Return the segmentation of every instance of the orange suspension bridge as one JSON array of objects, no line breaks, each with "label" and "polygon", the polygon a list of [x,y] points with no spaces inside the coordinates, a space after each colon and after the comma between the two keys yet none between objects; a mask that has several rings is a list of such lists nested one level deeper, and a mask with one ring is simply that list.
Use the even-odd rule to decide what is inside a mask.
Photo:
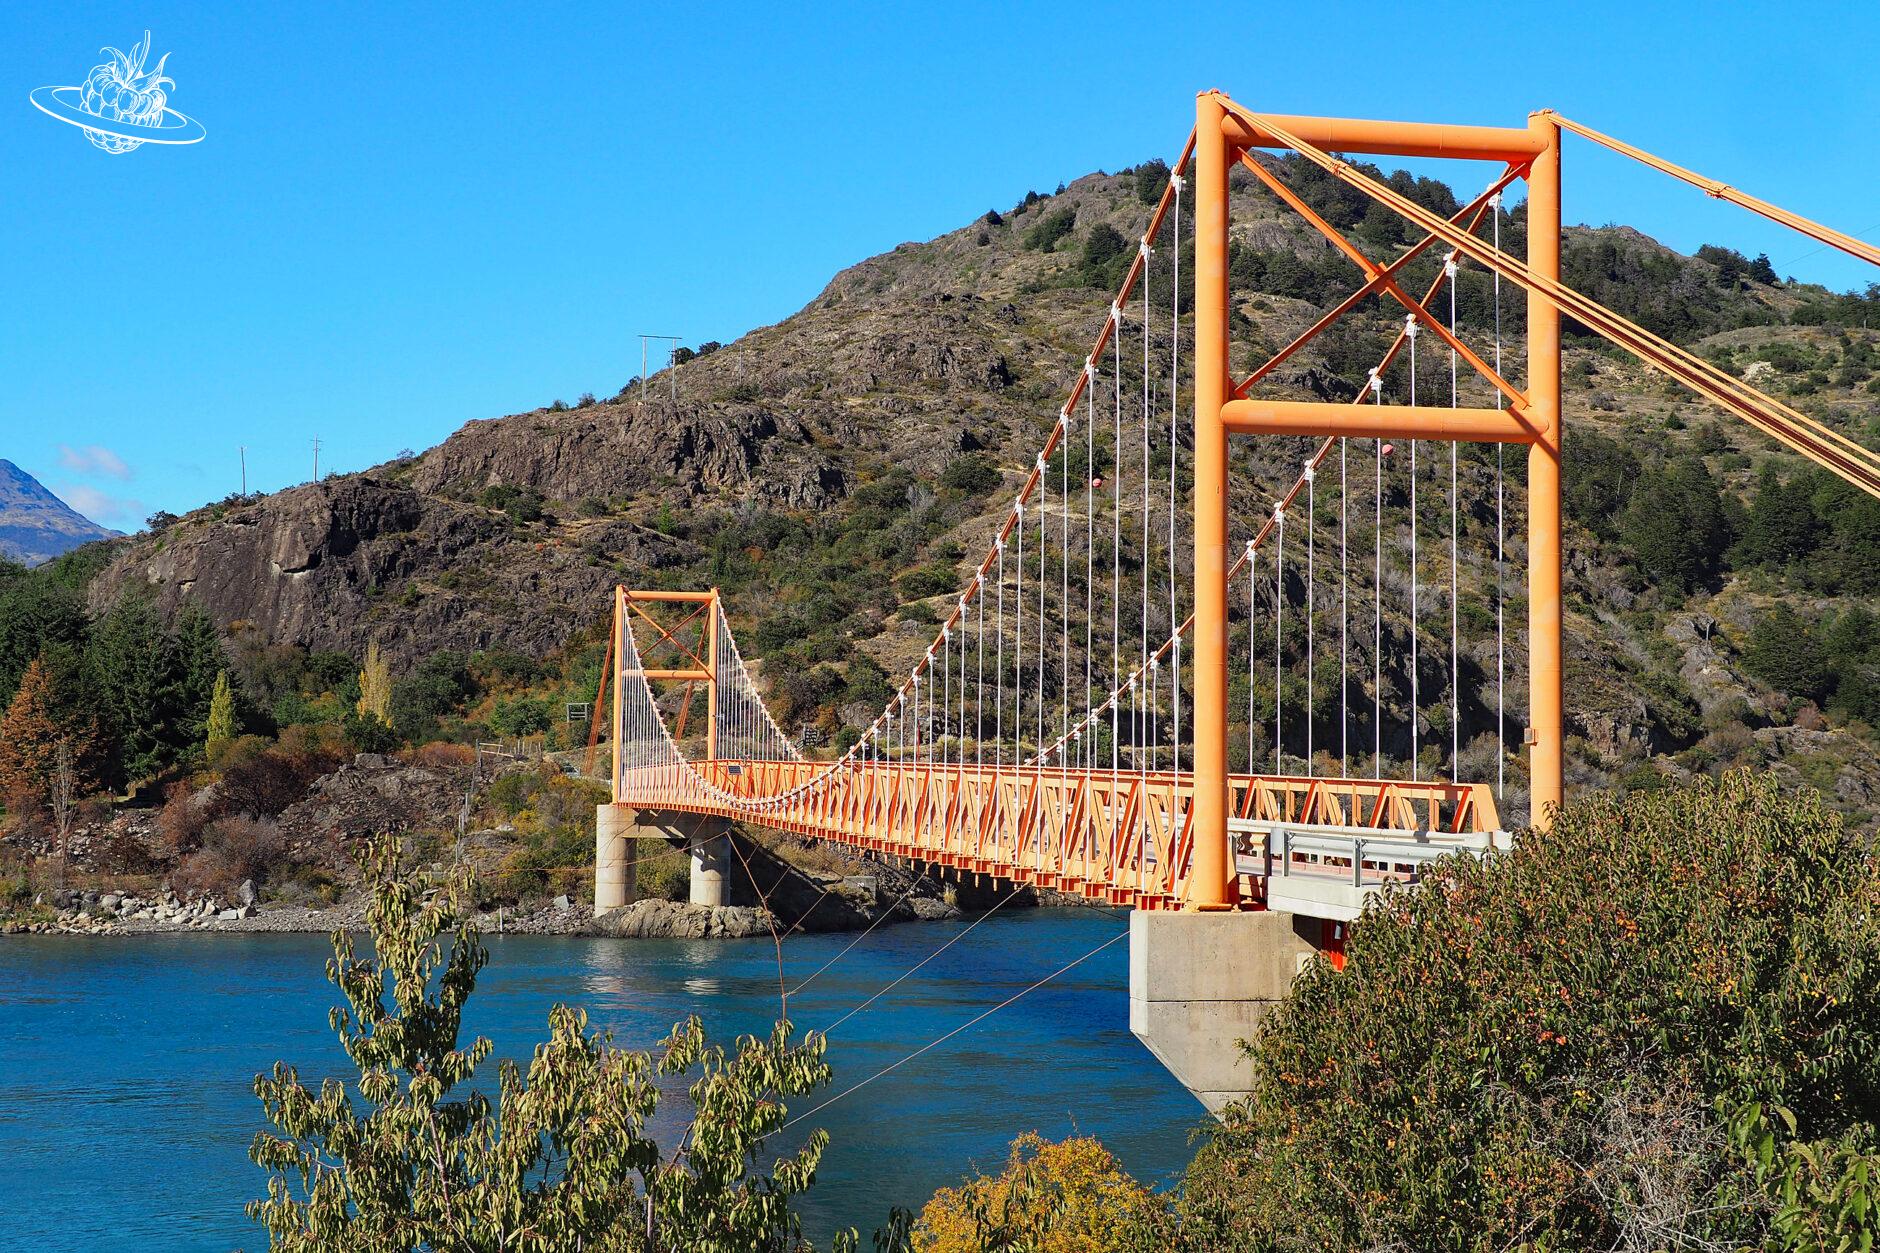
[{"label": "orange suspension bridge", "polygon": [[[1546,111],[1511,129],[1264,115],[1209,91],[1094,342],[995,535],[932,639],[873,722],[834,760],[812,760],[778,727],[742,658],[716,591],[616,591],[610,655],[614,806],[747,822],[1143,910],[1282,910],[1333,922],[1354,917],[1366,893],[1446,853],[1506,844],[1504,806],[1543,822],[1563,797],[1561,319],[1566,316],[1794,451],[1880,497],[1880,456],[1599,304],[1560,281],[1561,136],[1564,128],[1875,264],[1876,249]],[[1240,379],[1232,375],[1231,170],[1309,222],[1351,263],[1359,282],[1350,295]],[[1385,300],[1403,313],[1394,340],[1342,403],[1263,397],[1277,370],[1341,319]],[[1423,238],[1390,259],[1371,258],[1288,183],[1264,149],[1283,150],[1412,224]],[[1445,218],[1334,153],[1471,159],[1492,170],[1480,194]],[[1236,436],[1264,437],[1259,464],[1288,464],[1277,490],[1231,501]],[[1508,447],[1524,455],[1525,535],[1510,529]],[[1525,605],[1525,675],[1509,676],[1508,606]],[[704,733],[686,731],[694,688],[706,691]],[[1522,343],[1504,342],[1519,294]],[[1503,250],[1502,234],[1520,229],[1525,256]],[[1525,185],[1525,215],[1509,210],[1516,184]],[[1409,272],[1434,272],[1415,294]]]}]

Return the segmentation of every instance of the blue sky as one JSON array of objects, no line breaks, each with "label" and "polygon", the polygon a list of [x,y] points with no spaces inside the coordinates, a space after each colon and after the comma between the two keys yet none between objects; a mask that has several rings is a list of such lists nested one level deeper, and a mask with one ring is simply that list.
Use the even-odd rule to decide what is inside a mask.
[{"label": "blue sky", "polygon": [[[1191,124],[1194,92],[1212,86],[1273,111],[1519,124],[1531,108],[1551,107],[1867,238],[1878,239],[1879,4],[1530,4],[946,5],[304,4],[23,2],[0,17],[0,271],[8,312],[0,338],[0,451],[105,524],[133,530],[151,509],[182,510],[238,488],[238,446],[247,445],[249,487],[272,490],[308,478],[316,435],[323,468],[357,469],[439,441],[463,422],[614,389],[639,371],[638,332],[727,341],[800,308],[838,268],[1090,171],[1173,153]],[[1876,279],[1859,265],[1570,139],[1567,220],[1632,223],[1684,250],[1712,241],[1769,253],[1782,272],[1844,288]],[[174,80],[170,104],[206,124],[201,145],[108,156],[26,103],[32,87],[80,82],[103,44],[129,48],[148,26]]]}]

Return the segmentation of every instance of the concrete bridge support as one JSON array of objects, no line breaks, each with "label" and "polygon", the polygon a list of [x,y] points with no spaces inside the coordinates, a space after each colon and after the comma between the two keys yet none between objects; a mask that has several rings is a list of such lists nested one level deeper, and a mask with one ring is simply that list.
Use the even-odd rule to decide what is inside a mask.
[{"label": "concrete bridge support", "polygon": [[629,831],[632,826],[632,811],[608,802],[596,807],[596,861],[594,915],[598,916],[626,905],[633,894],[635,884],[634,857],[629,854]]},{"label": "concrete bridge support", "polygon": [[690,887],[689,901],[692,905],[723,906],[731,904],[731,864],[733,855],[729,830],[730,824],[727,820],[699,817],[688,835],[687,846],[691,856]]},{"label": "concrete bridge support", "polygon": [[1130,1029],[1213,1114],[1251,1090],[1254,1071],[1237,1043],[1252,1036],[1260,1019],[1288,995],[1293,978],[1314,953],[1323,927],[1319,919],[1278,912],[1181,911],[1167,912],[1136,910],[1130,914]]},{"label": "concrete bridge support", "polygon": [[596,917],[629,904],[635,885],[634,864],[641,855],[632,848],[635,841],[659,840],[686,848],[691,855],[690,899],[693,904],[731,905],[731,863],[734,857],[730,842],[730,821],[726,818],[660,810],[641,810],[604,802],[596,811],[596,870],[594,912]]}]

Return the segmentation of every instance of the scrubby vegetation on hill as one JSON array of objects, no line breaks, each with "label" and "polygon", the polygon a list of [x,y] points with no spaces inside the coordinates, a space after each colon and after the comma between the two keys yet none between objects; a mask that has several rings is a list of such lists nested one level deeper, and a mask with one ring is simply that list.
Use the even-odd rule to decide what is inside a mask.
[{"label": "scrubby vegetation on hill", "polygon": [[[799,314],[733,342],[686,352],[641,400],[637,382],[462,430],[437,448],[365,472],[262,497],[232,498],[28,573],[0,567],[0,700],[9,700],[42,650],[41,708],[88,709],[97,723],[60,726],[86,783],[116,792],[206,768],[208,705],[225,670],[235,733],[273,739],[297,726],[355,751],[535,735],[570,749],[586,735],[562,711],[594,696],[610,585],[722,588],[740,638],[785,729],[839,750],[872,718],[979,554],[1054,413],[1169,171],[1155,162],[1036,194],[930,242],[904,245],[842,272]],[[1874,592],[1880,509],[1569,328],[1567,356],[1569,787],[1645,789],[1742,765],[1813,783],[1858,822],[1880,809],[1876,635],[1861,600]],[[1880,417],[1880,288],[1838,294],[1780,277],[1766,262],[1714,244],[1687,258],[1623,227],[1570,227],[1564,240],[1567,281],[1857,438],[1873,440]],[[1234,176],[1235,365],[1246,367],[1295,335],[1354,285],[1356,272],[1242,171]],[[1495,466],[1491,450],[1462,456],[1464,679],[1477,693],[1492,690]],[[1278,395],[1351,395],[1399,322],[1391,307],[1371,302],[1268,380]],[[1508,639],[1508,736],[1498,746],[1488,696],[1462,707],[1463,770],[1480,778],[1507,770],[1509,820],[1524,814],[1518,735],[1525,653],[1518,629]],[[1402,224],[1307,163],[1274,164],[1315,210],[1382,256],[1412,240]],[[1265,439],[1236,445],[1235,497],[1259,503],[1297,470],[1302,445]],[[1402,608],[1388,603],[1382,701],[1392,756],[1411,716]],[[1493,333],[1493,283],[1466,266],[1456,287],[1459,324],[1476,341]],[[1520,623],[1521,464],[1507,463],[1508,621]],[[1421,674],[1425,748],[1448,740],[1444,673]],[[1466,195],[1427,178],[1377,171],[1401,192],[1442,213]],[[1270,703],[1272,675],[1236,667],[1230,709]],[[1337,711],[1320,671],[1315,743],[1334,744]],[[1305,703],[1304,656],[1290,653],[1280,682],[1294,705]],[[386,679],[363,710],[358,678],[376,644]],[[1517,371],[1523,302],[1507,299],[1501,321]],[[1498,219],[1504,247],[1524,247],[1525,215],[1517,204]],[[1432,352],[1420,363],[1429,395],[1446,395],[1447,364]],[[1116,451],[1100,438],[1092,466],[1074,449],[1077,476],[1111,469]],[[1446,500],[1425,495],[1429,535],[1447,534]],[[1181,454],[1154,430],[1153,473]],[[1441,263],[1433,252],[1407,267],[1414,288]],[[1405,536],[1384,536],[1400,583]],[[1353,521],[1353,549],[1369,547],[1368,522]],[[1150,633],[1166,630],[1166,609],[1150,605]],[[1140,365],[1125,362],[1125,388],[1140,387]],[[46,804],[44,753],[31,769]]]}]

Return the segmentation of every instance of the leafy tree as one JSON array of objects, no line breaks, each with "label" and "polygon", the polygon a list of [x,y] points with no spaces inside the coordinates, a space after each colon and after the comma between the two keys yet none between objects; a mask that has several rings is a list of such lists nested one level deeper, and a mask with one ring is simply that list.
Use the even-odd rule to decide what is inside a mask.
[{"label": "leafy tree", "polygon": [[1128,240],[1118,231],[1106,222],[1100,222],[1090,230],[1082,245],[1079,261],[1079,271],[1085,285],[1105,290],[1113,290],[1119,287],[1130,262],[1132,251]]},{"label": "leafy tree", "polygon": [[1749,278],[1758,283],[1766,285],[1775,285],[1779,283],[1779,278],[1767,254],[1763,252],[1748,264],[1747,271]]},{"label": "leafy tree", "polygon": [[514,699],[500,702],[491,716],[491,726],[501,734],[523,736],[544,733],[553,722],[548,701],[528,697],[519,697]]},{"label": "leafy tree", "polygon": [[1791,1110],[1804,1141],[1868,1134],[1880,1110],[1880,1004],[1872,990],[1880,959],[1880,873],[1869,839],[1851,832],[1815,795],[1766,776],[1741,773],[1625,798],[1595,796],[1563,806],[1548,829],[1524,832],[1505,855],[1447,862],[1416,889],[1386,893],[1351,930],[1343,973],[1315,963],[1262,1025],[1252,1046],[1256,1091],[1235,1108],[1190,1171],[1184,1205],[1202,1247],[1469,1248],[1759,1247],[1773,1207],[1731,1143],[1719,1111],[1756,1099]]},{"label": "leafy tree", "polygon": [[[789,1119],[784,1099],[806,1094],[829,1081],[821,1038],[793,1044],[789,1023],[780,1021],[767,1038],[741,1037],[733,1053],[709,1044],[696,1017],[677,1026],[656,1053],[620,1050],[606,1033],[589,1032],[582,1011],[558,1005],[549,1013],[549,1034],[525,1068],[503,1060],[494,1097],[472,1085],[493,1048],[486,1038],[460,1042],[462,1016],[488,954],[459,910],[471,894],[463,880],[427,904],[425,885],[396,871],[395,843],[386,839],[371,846],[363,865],[376,885],[367,916],[373,952],[361,956],[347,931],[335,932],[328,976],[346,998],[330,1019],[358,1078],[309,1089],[285,1062],[254,1085],[273,1130],[257,1135],[249,1154],[269,1174],[267,1198],[248,1205],[278,1251],[358,1253],[411,1249],[758,1252],[799,1248],[800,1222],[791,1205],[812,1184],[828,1133],[812,1131],[801,1148],[758,1170],[757,1155]],[[670,1156],[647,1134],[664,1078],[690,1075],[691,1124]]]},{"label": "leafy tree", "polygon": [[30,663],[0,725],[0,796],[10,808],[38,807],[48,802],[56,785],[59,756],[62,744],[80,788],[96,778],[99,764],[100,735],[94,719],[85,711],[75,689],[76,665],[70,660],[44,655]]},{"label": "leafy tree", "polygon": [[213,762],[237,732],[233,692],[225,670],[217,673],[205,723],[205,754]]},{"label": "leafy tree", "polygon": [[459,706],[477,688],[464,654],[450,651],[441,651],[426,658],[412,674],[393,685],[389,704],[391,725],[400,739],[414,743],[428,738],[435,732],[438,719]]},{"label": "leafy tree", "polygon": [[1070,205],[1046,214],[1023,236],[1023,244],[1028,249],[1047,252],[1053,251],[1059,242],[1074,230],[1076,219],[1076,209]]},{"label": "leafy tree", "polygon": [[978,1175],[956,1188],[943,1188],[923,1207],[912,1236],[915,1253],[973,1253],[993,1249],[1024,1249],[1036,1253],[1093,1253],[1097,1251],[1160,1250],[1172,1247],[1166,1205],[1125,1171],[1118,1160],[1093,1137],[1074,1137],[1053,1144],[1030,1132],[1013,1142],[1005,1168],[996,1176]]}]

